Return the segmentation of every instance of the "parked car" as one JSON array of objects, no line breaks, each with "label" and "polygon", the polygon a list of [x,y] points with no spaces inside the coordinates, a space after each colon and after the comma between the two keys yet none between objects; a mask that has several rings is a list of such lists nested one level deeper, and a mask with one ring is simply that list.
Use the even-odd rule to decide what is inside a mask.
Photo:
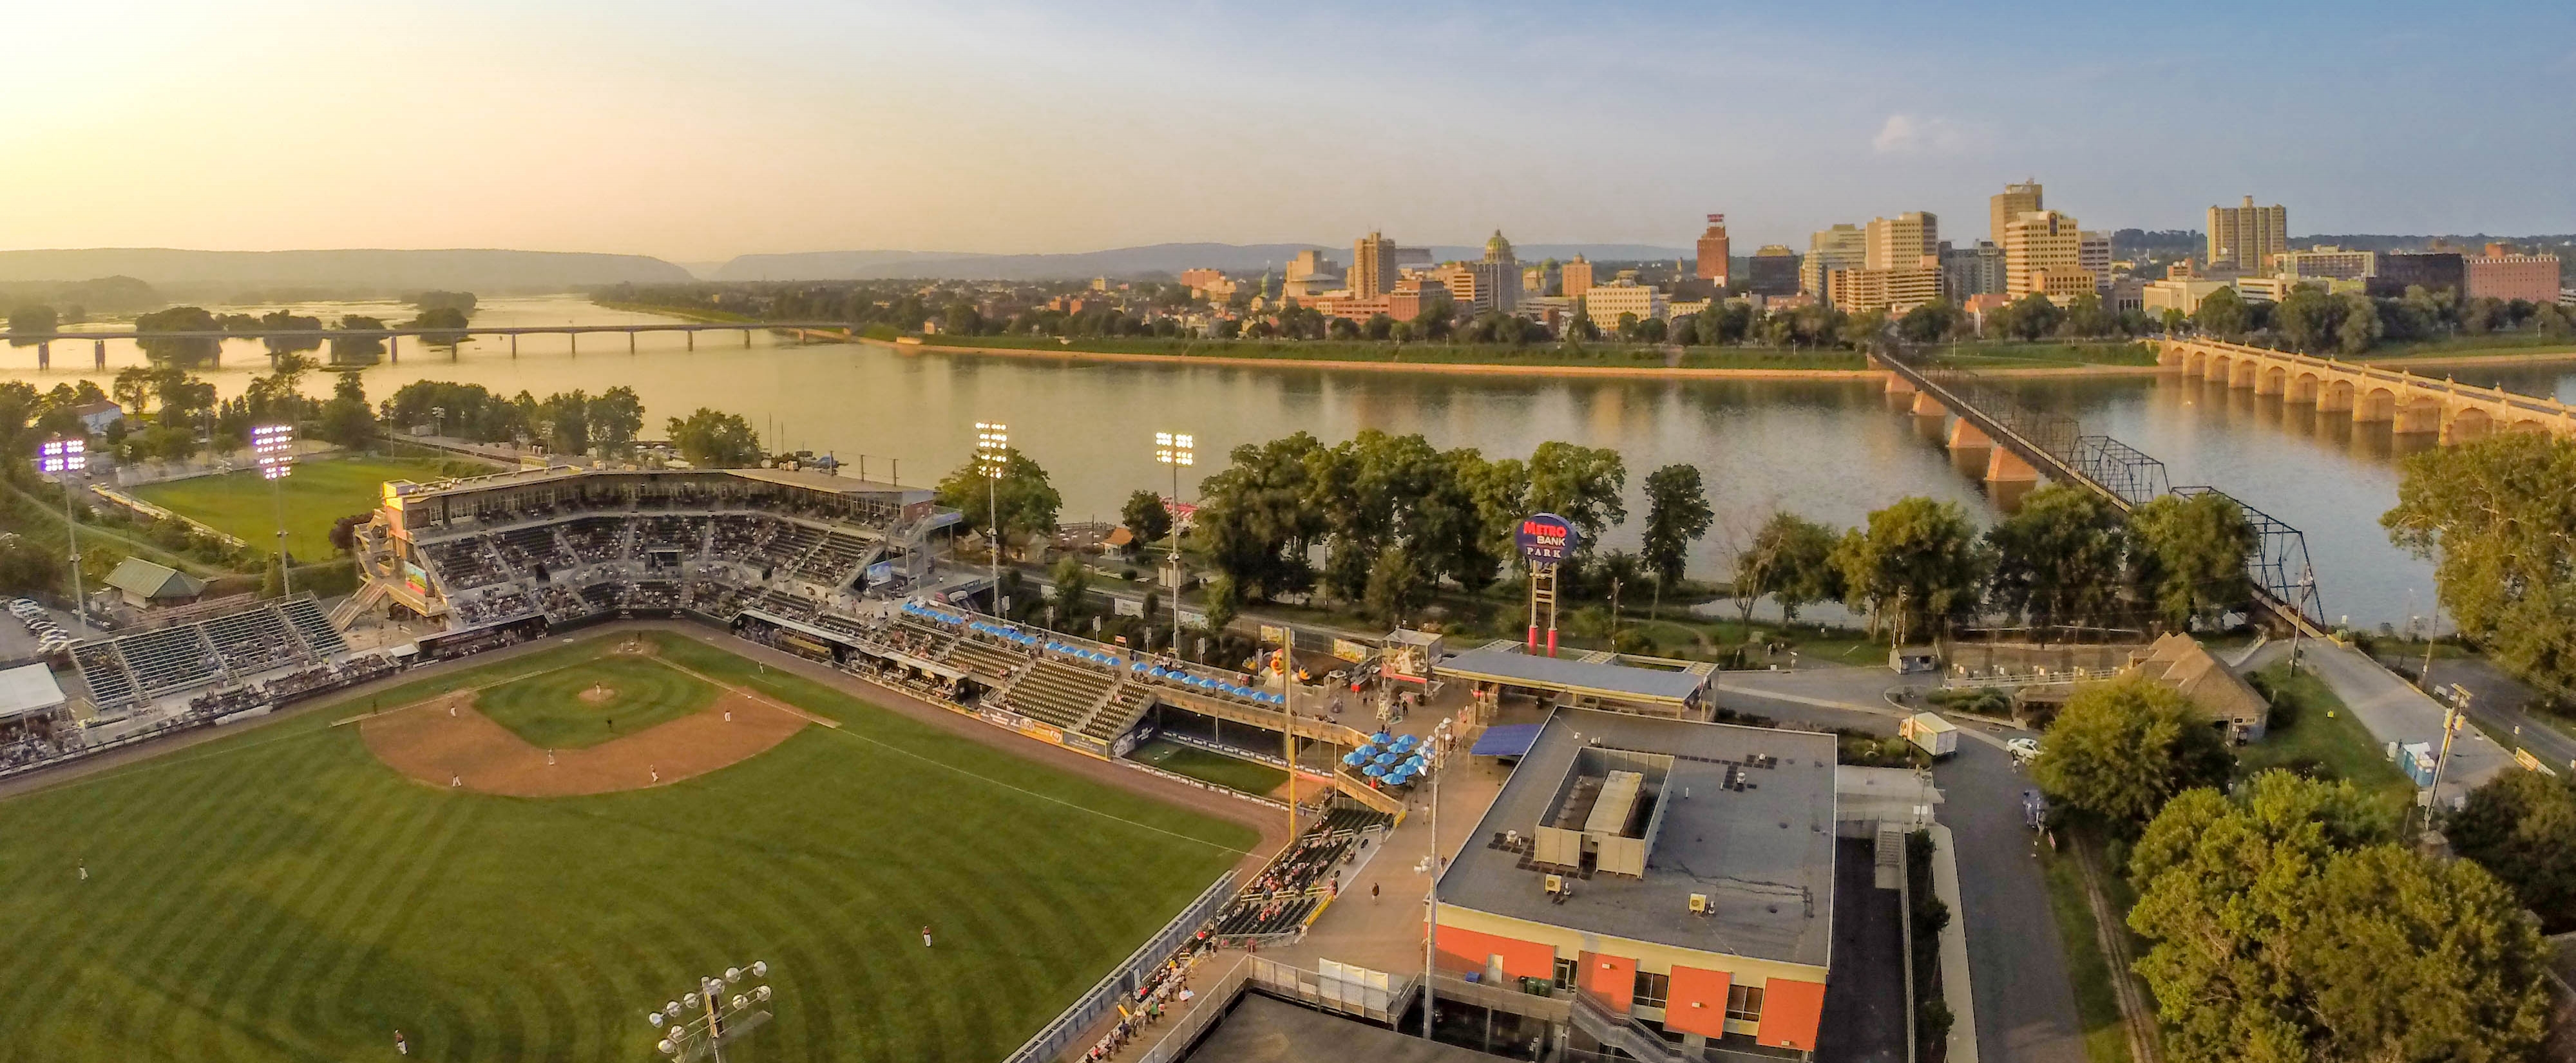
[{"label": "parked car", "polygon": [[2016,764],[2027,764],[2036,759],[2041,750],[2040,740],[2030,737],[2015,737],[2005,742],[2008,753],[2013,757]]}]

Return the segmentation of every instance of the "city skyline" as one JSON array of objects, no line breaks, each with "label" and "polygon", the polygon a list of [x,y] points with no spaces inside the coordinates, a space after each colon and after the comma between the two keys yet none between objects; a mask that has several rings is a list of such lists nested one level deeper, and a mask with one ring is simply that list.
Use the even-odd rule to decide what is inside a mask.
[{"label": "city skyline", "polygon": [[[700,262],[748,253],[859,249],[1049,254],[1180,241],[1338,244],[1376,228],[1410,244],[1474,244],[1498,226],[1525,244],[1629,242],[1688,247],[1705,213],[1727,212],[1736,243],[1801,245],[1818,228],[1915,211],[1972,219],[1997,187],[2032,176],[2093,228],[2192,229],[2212,203],[2289,203],[2302,233],[2531,233],[2576,231],[2576,191],[2548,176],[2576,158],[2576,142],[2549,103],[2576,85],[2575,11],[2492,2],[2437,22],[2355,17],[2352,8],[2244,11],[2219,28],[2007,3],[1950,4],[1937,11],[1855,4],[1809,16],[1653,4],[1579,13],[1556,7],[1435,5],[1363,12],[1327,4],[1287,12],[1171,6],[1069,11],[1001,3],[931,11],[777,3],[714,16],[672,4],[599,11],[562,3],[351,9],[277,0],[218,12],[160,3],[34,11],[20,39],[76,42],[28,52],[10,77],[27,108],[0,144],[39,162],[0,177],[0,215],[0,248],[160,246],[236,250],[336,247],[497,247],[621,252]],[[1435,114],[1391,104],[1404,98],[1443,100]],[[2251,91],[2245,71],[2299,92]],[[118,47],[83,48],[106,25]]]}]

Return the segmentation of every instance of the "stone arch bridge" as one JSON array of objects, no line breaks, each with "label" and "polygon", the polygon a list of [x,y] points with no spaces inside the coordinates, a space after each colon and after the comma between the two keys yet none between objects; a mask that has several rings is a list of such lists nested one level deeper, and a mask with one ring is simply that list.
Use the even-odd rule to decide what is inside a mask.
[{"label": "stone arch bridge", "polygon": [[2347,412],[2356,423],[2388,422],[2396,433],[2437,434],[2443,444],[2471,442],[2501,432],[2545,433],[2561,438],[2576,438],[2576,408],[2557,400],[2440,380],[2385,367],[2213,341],[2167,340],[2156,343],[2160,367],[2191,377],[2280,397],[2283,402],[2314,406],[2321,413]]}]

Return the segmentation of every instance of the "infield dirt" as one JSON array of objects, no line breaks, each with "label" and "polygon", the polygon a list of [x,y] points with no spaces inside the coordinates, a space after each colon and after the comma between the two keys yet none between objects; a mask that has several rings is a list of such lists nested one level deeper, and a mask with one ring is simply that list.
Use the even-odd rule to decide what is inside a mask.
[{"label": "infield dirt", "polygon": [[807,725],[808,719],[765,700],[727,688],[708,709],[587,748],[549,750],[536,747],[473,708],[475,691],[460,691],[363,719],[358,725],[367,746],[377,758],[408,777],[433,786],[520,797],[558,797],[608,793],[674,783],[732,765],[773,748]]}]

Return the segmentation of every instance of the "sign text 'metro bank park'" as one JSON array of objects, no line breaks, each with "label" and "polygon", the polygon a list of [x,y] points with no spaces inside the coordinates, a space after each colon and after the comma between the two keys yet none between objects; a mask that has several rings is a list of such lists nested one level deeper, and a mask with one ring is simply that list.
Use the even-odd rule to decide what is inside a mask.
[{"label": "sign text 'metro bank park'", "polygon": [[1535,567],[1556,565],[1567,560],[1575,550],[1577,537],[1569,522],[1564,518],[1550,513],[1540,513],[1523,518],[1516,533],[1516,543],[1525,561]]}]

